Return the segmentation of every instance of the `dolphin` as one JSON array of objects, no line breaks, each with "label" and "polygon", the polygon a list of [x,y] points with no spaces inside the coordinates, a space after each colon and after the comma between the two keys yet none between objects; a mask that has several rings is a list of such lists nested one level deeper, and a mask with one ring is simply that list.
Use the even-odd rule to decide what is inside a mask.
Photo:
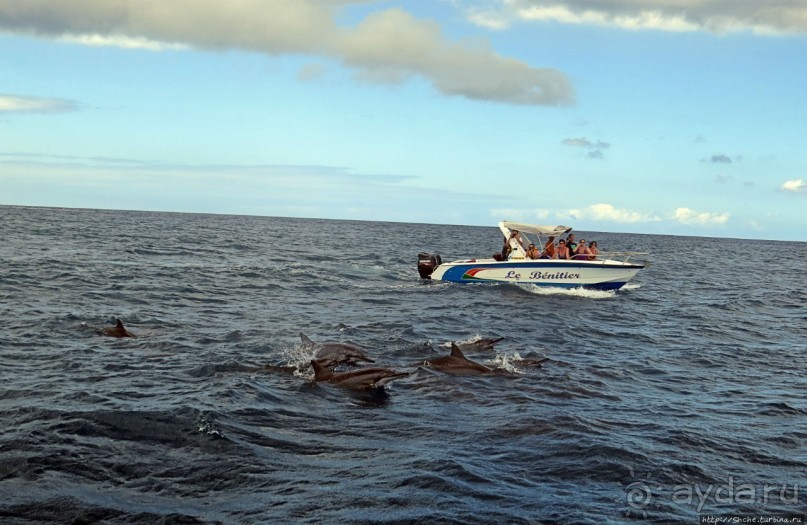
[{"label": "dolphin", "polygon": [[494,339],[490,338],[483,338],[476,341],[471,342],[461,343],[457,345],[461,350],[473,352],[484,351],[490,351],[494,349],[494,345],[504,339],[504,337]]},{"label": "dolphin", "polygon": [[98,330],[100,334],[113,337],[137,337],[127,330],[120,319],[117,319],[117,324],[113,327],[105,327],[99,330]]},{"label": "dolphin", "polygon": [[106,327],[102,329],[103,334],[108,336],[115,337],[135,337],[135,335],[128,331],[124,326],[121,320],[117,319],[116,325],[113,327]]},{"label": "dolphin", "polygon": [[451,347],[452,349],[450,355],[446,356],[428,359],[425,362],[426,365],[436,370],[455,375],[476,375],[493,373],[494,370],[486,366],[468,359],[463,355],[461,348],[452,342]]},{"label": "dolphin", "polygon": [[368,357],[358,346],[348,343],[315,343],[303,333],[300,333],[301,340],[304,346],[315,349],[315,359],[318,360],[323,367],[332,369],[341,364],[354,365],[359,361],[375,363],[375,360]]},{"label": "dolphin", "polygon": [[522,358],[513,360],[515,363],[522,366],[526,366],[538,368],[542,367],[543,363],[544,363],[550,360],[549,358]]},{"label": "dolphin", "polygon": [[394,380],[410,375],[410,372],[398,372],[394,370],[386,368],[372,367],[361,368],[345,372],[334,372],[324,366],[317,360],[312,360],[311,364],[315,372],[314,381],[319,382],[325,381],[340,386],[360,390],[369,390],[382,388],[386,384]]}]

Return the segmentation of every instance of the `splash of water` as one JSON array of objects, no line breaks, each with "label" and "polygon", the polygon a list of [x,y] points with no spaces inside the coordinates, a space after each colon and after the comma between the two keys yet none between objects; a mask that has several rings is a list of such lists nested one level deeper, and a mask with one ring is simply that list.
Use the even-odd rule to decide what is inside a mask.
[{"label": "splash of water", "polygon": [[[578,297],[597,300],[604,299],[611,299],[616,297],[618,292],[614,290],[598,290],[582,288],[567,288],[549,287],[527,284],[521,286],[527,291],[536,295],[549,296],[561,296]],[[628,284],[623,289],[627,288]]]}]

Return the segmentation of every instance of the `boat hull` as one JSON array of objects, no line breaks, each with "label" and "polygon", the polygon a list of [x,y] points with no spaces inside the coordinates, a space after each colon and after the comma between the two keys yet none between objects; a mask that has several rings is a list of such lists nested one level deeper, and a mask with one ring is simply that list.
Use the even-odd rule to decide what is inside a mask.
[{"label": "boat hull", "polygon": [[436,267],[431,275],[431,279],[462,283],[476,283],[485,282],[531,284],[535,285],[568,288],[580,287],[589,289],[608,290],[619,289],[632,279],[644,265],[611,260],[582,261],[570,260],[544,260],[498,261],[491,259],[480,260],[456,261],[442,264]]}]

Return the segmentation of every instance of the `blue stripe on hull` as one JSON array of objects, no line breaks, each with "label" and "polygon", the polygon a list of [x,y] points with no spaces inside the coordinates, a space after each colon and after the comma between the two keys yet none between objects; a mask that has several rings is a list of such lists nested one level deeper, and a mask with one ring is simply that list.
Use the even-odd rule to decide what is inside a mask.
[{"label": "blue stripe on hull", "polygon": [[[588,264],[579,264],[548,261],[526,261],[515,265],[506,265],[499,263],[479,263],[461,264],[448,268],[440,279],[446,281],[461,283],[496,283],[529,284],[545,287],[567,288],[581,288],[599,290],[616,290],[625,285],[632,276],[626,276],[612,275],[613,281],[592,282],[591,278],[583,279],[584,282],[570,282],[566,274],[595,269],[600,270],[614,269],[627,270],[637,270],[645,267],[642,265]],[[548,280],[511,279],[497,278],[484,271],[492,269],[507,271],[511,270],[520,272],[539,269],[548,274]],[[474,277],[478,273],[487,274],[486,276]],[[607,279],[607,275],[602,276]]]},{"label": "blue stripe on hull", "polygon": [[581,288],[591,290],[609,291],[614,290],[618,290],[627,284],[627,282],[607,282],[592,284],[547,283],[525,282],[521,283],[512,281],[484,280],[464,280],[450,281],[443,279],[445,281],[464,284],[482,284],[486,283],[491,284],[525,284],[549,288],[557,288],[568,289]]}]

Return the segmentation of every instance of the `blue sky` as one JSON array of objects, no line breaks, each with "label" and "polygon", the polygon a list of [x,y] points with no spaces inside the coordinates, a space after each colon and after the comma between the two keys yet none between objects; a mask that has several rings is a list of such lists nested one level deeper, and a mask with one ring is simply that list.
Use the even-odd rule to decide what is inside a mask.
[{"label": "blue sky", "polygon": [[476,0],[390,1],[308,0],[104,0],[0,0],[0,204],[200,212],[493,226],[500,219],[571,226],[585,230],[807,241],[807,104],[807,1],[801,0],[558,0]]}]

